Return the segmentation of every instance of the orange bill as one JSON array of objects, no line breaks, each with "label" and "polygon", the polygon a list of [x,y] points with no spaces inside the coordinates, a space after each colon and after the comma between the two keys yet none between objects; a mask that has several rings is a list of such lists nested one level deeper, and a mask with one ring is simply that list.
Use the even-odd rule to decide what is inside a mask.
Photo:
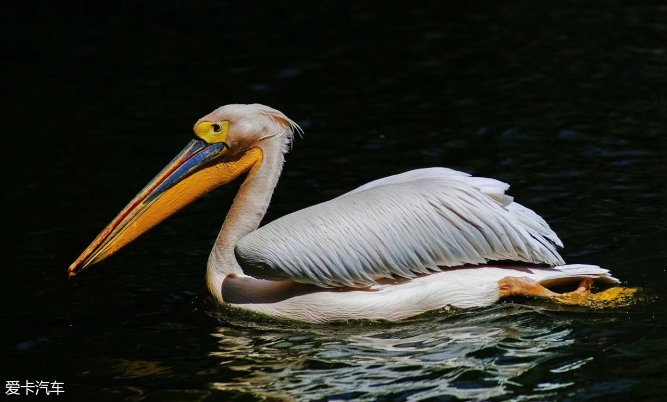
[{"label": "orange bill", "polygon": [[238,156],[227,156],[227,145],[223,142],[208,144],[198,138],[190,142],[156,177],[152,179],[92,242],[68,269],[68,275],[72,277],[87,267],[108,257],[144,233],[204,194],[221,185],[228,183],[249,170],[256,164],[261,163],[262,155],[260,148],[253,148]]}]

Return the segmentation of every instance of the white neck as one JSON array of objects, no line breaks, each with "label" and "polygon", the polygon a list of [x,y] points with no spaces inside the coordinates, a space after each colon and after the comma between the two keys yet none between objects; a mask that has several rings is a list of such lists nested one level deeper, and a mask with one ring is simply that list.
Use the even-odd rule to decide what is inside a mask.
[{"label": "white neck", "polygon": [[237,243],[241,238],[257,229],[269,206],[272,194],[280,176],[284,160],[282,139],[277,136],[264,139],[258,146],[262,151],[263,156],[258,169],[253,173],[249,173],[240,187],[219,233],[209,257],[207,269],[207,284],[212,295],[222,303],[221,289],[223,280],[230,275],[243,275],[243,271],[235,258],[234,249]]}]

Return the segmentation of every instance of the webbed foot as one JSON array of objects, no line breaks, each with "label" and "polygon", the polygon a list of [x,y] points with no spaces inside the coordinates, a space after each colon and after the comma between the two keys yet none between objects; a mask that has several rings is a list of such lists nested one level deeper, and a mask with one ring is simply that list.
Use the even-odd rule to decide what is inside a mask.
[{"label": "webbed foot", "polygon": [[613,287],[596,293],[575,291],[561,294],[553,297],[553,300],[561,304],[582,306],[599,309],[608,308],[614,308],[626,306],[632,304],[639,289],[637,288]]},{"label": "webbed foot", "polygon": [[524,296],[545,297],[561,304],[582,306],[599,309],[623,307],[631,304],[636,300],[635,296],[639,289],[635,288],[614,287],[595,293],[591,293],[591,287],[594,281],[594,278],[583,278],[575,291],[560,294],[552,291],[528,277],[507,277],[498,281],[499,291],[500,298],[515,296]]}]

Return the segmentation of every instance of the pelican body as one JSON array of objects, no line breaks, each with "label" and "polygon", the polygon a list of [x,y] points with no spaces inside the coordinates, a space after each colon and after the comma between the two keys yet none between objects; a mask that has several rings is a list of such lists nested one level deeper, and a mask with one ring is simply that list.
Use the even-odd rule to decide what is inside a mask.
[{"label": "pelican body", "polygon": [[301,128],[281,112],[260,104],[222,106],[195,122],[195,137],[111,222],[68,269],[70,277],[104,259],[202,195],[243,175],[243,182],[222,225],[207,263],[206,284],[215,301],[276,317],[315,322],[355,319],[398,320],[448,306],[463,308],[489,305],[506,296],[525,295],[554,298],[563,297],[547,287],[573,284],[579,293],[587,293],[593,280],[609,283],[619,282],[605,269],[591,265],[566,265],[555,248],[563,243],[540,216],[505,194],[508,184],[444,168],[419,169],[373,181],[331,200],[287,215],[260,227],[294,135]]}]

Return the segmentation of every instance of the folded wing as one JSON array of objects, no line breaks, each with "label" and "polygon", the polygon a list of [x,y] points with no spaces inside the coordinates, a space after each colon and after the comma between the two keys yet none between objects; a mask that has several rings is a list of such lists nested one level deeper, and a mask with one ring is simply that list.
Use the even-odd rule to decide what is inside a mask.
[{"label": "folded wing", "polygon": [[290,278],[296,281],[326,287],[344,286],[359,287],[371,285],[381,278],[409,278],[437,271],[442,267],[484,263],[491,260],[509,260],[558,265],[565,263],[554,247],[563,245],[545,221],[531,210],[516,203],[504,193],[510,186],[494,179],[476,177],[444,167],[416,170],[374,181],[332,200],[289,214],[262,227],[241,239],[236,248],[237,259],[246,273],[256,277],[269,279]]}]

